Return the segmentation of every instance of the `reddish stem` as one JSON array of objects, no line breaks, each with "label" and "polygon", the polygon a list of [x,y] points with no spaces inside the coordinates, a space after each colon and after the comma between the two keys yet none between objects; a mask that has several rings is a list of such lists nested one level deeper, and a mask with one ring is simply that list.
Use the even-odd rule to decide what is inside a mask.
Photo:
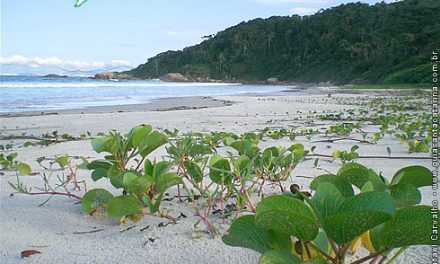
[{"label": "reddish stem", "polygon": [[250,196],[245,187],[241,190],[244,191],[245,194],[248,201],[248,203],[253,213],[256,213],[256,209],[251,200]]},{"label": "reddish stem", "polygon": [[64,193],[62,192],[57,192],[54,191],[50,192],[39,192],[31,193],[27,193],[25,194],[32,195],[61,195],[75,198],[81,200],[82,198],[69,192]]}]

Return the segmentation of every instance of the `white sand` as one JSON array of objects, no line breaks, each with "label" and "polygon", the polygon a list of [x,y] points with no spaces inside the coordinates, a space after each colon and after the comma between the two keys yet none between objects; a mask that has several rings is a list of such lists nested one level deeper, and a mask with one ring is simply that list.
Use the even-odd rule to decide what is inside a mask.
[{"label": "white sand", "polygon": [[[15,172],[5,172],[0,178],[1,193],[0,198],[0,263],[213,263],[256,263],[260,254],[247,249],[230,247],[223,244],[219,236],[214,239],[204,236],[198,239],[192,238],[196,219],[192,206],[186,203],[164,201],[162,205],[164,211],[176,217],[182,212],[188,217],[165,227],[158,227],[159,222],[168,223],[166,219],[148,216],[136,223],[128,221],[122,226],[106,218],[93,218],[84,213],[76,200],[71,200],[66,197],[53,197],[45,206],[37,207],[48,197],[20,195],[9,196],[13,191],[7,183],[16,181]],[[353,106],[337,104],[336,98],[356,98],[363,95],[335,95],[329,100],[326,94],[304,95],[287,93],[278,95],[217,97],[218,101],[207,98],[196,98],[156,102],[155,106],[137,106],[108,109],[99,108],[64,112],[54,115],[21,116],[0,118],[0,124],[8,134],[19,135],[25,132],[36,136],[54,131],[78,136],[90,131],[93,135],[113,129],[124,132],[139,124],[152,124],[156,129],[177,128],[183,131],[226,131],[239,133],[261,129],[267,126],[276,129],[297,124],[304,126],[304,118],[311,112],[330,111],[337,114],[340,110],[357,108]],[[36,157],[44,156],[49,157],[66,154],[92,157],[96,158],[88,140],[56,144],[45,147],[17,148],[18,160],[28,163],[37,172],[45,171],[35,162]],[[386,148],[390,146],[394,156],[427,156],[427,154],[408,154],[407,145],[400,145],[398,139],[386,137],[376,145],[358,144],[360,155],[378,155],[387,156]],[[401,167],[418,164],[430,168],[430,160],[390,160],[366,159],[359,161],[390,178]],[[294,181],[306,189],[310,180],[294,176],[299,175],[315,176],[325,173],[313,167],[313,159],[300,164],[294,172],[291,180],[285,182],[286,187]],[[412,247],[395,263],[429,263],[429,247]],[[336,149],[348,150],[355,142],[345,141],[311,144],[303,137],[298,137],[298,141],[308,148],[312,145],[317,146],[316,152],[329,154]],[[99,187],[112,188],[104,179],[96,183],[91,180],[89,171],[79,170],[79,179],[85,179],[89,189]],[[19,179],[28,186],[42,186],[42,181],[40,176],[24,176]],[[36,249],[43,253],[22,260],[19,253],[25,249]],[[339,165],[321,160],[321,166],[335,173]],[[211,219],[224,234],[228,227],[224,224],[214,215]],[[423,204],[429,204],[431,199],[429,188],[423,188]],[[151,110],[182,109],[183,106],[201,108],[190,110],[154,111]],[[278,146],[293,144],[287,139],[277,141]],[[104,229],[97,233],[73,234],[97,229]],[[152,155],[158,157],[166,153],[163,148]],[[262,148],[274,143],[270,141],[261,143]],[[371,131],[378,128],[370,126],[364,129]],[[314,136],[312,140],[322,139],[321,136]],[[15,145],[25,140],[14,140]],[[322,125],[330,122],[316,121]],[[198,229],[204,229],[203,224],[199,224]],[[137,227],[122,232],[133,225]],[[237,102],[231,105],[224,101]],[[0,144],[9,143],[3,139]],[[202,108],[204,106],[216,106],[209,108]],[[300,121],[294,120],[301,117]]]}]

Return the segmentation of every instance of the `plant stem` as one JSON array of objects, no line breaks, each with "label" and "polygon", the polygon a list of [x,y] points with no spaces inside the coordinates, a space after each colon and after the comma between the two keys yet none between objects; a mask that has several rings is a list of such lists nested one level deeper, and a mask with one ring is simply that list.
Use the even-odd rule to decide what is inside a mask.
[{"label": "plant stem", "polygon": [[135,167],[135,171],[138,171],[140,167],[144,161],[146,157],[143,157],[139,163],[138,164],[136,168]]},{"label": "plant stem", "polygon": [[322,251],[322,250],[312,243],[307,244],[321,255],[327,259],[331,262],[333,263],[337,263],[336,259],[332,257],[326,253]]},{"label": "plant stem", "polygon": [[388,249],[384,248],[380,250],[367,256],[360,259],[351,263],[352,264],[359,264],[364,262],[368,260],[376,257],[388,251]]},{"label": "plant stem", "polygon": [[391,257],[387,263],[388,264],[390,264],[399,256],[408,248],[406,247],[401,247],[396,254],[392,257]]},{"label": "plant stem", "polygon": [[345,257],[346,253],[350,246],[351,242],[348,242],[350,243],[346,243],[348,244],[344,246],[340,252],[340,256],[343,258]]},{"label": "plant stem", "polygon": [[311,143],[327,142],[332,143],[336,141],[348,140],[360,142],[360,143],[375,144],[375,143],[365,140],[362,140],[353,138],[343,137],[345,138],[340,138],[330,139],[320,140],[312,141]]},{"label": "plant stem", "polygon": [[378,264],[382,264],[386,261],[387,257],[388,256],[383,256],[381,260],[380,260]]},{"label": "plant stem", "polygon": [[256,209],[252,202],[252,201],[249,194],[244,186],[244,192],[248,201],[248,203],[253,213],[256,213]]},{"label": "plant stem", "polygon": [[224,177],[221,178],[221,182],[220,199],[220,204],[221,208],[222,220],[223,224],[225,223],[224,206],[224,200],[223,202],[224,198],[223,196],[224,184]]},{"label": "plant stem", "polygon": [[310,260],[312,257],[309,247],[307,242],[301,242],[303,243],[306,250],[307,255]]},{"label": "plant stem", "polygon": [[261,196],[263,187],[265,182],[265,178],[263,178],[263,179],[260,186],[258,193],[259,198]]},{"label": "plant stem", "polygon": [[77,166],[75,172],[72,167],[70,160],[68,166],[68,167],[71,174],[70,173],[71,177],[72,181],[73,179],[74,189],[72,190],[76,190],[81,191],[81,189],[77,181],[76,175],[78,170],[78,168]]},{"label": "plant stem", "polygon": [[79,200],[83,199],[82,198],[69,192],[64,193],[62,192],[51,191],[47,192],[39,192],[29,193],[31,192],[24,193],[22,194],[33,195],[59,195],[66,196],[78,199]]}]

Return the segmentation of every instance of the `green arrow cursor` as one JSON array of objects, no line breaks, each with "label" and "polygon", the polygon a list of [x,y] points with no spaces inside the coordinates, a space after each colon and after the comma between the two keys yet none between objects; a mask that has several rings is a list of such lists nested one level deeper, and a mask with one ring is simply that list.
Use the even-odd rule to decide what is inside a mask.
[{"label": "green arrow cursor", "polygon": [[76,2],[74,6],[74,7],[78,8],[79,7],[87,1],[88,0],[76,0]]}]

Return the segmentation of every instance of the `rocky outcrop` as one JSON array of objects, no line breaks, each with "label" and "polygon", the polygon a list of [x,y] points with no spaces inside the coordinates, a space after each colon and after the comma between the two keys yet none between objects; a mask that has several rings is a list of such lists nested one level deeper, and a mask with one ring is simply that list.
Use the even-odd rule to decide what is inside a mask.
[{"label": "rocky outcrop", "polygon": [[120,73],[116,72],[102,72],[104,73],[99,73],[94,76],[93,79],[108,80],[114,79],[125,80],[135,80],[139,79],[129,74]]},{"label": "rocky outcrop", "polygon": [[46,74],[48,75],[44,75],[43,77],[48,78],[68,78],[68,76],[66,75],[50,74]]},{"label": "rocky outcrop", "polygon": [[187,82],[189,81],[188,78],[179,73],[169,73],[159,77],[160,80],[166,82]]},{"label": "rocky outcrop", "polygon": [[278,84],[279,82],[278,78],[274,77],[269,77],[271,78],[266,79],[266,83],[269,84]]}]

